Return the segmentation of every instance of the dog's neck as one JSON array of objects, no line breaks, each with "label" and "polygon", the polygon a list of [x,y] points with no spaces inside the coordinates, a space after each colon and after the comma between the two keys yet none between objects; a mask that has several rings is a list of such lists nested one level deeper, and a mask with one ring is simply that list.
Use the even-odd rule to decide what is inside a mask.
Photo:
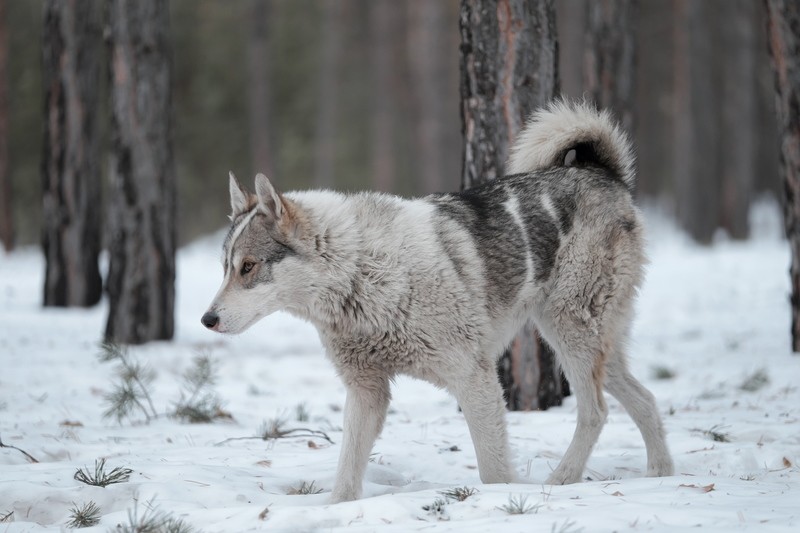
[{"label": "dog's neck", "polygon": [[[386,328],[386,315],[374,291],[374,285],[383,268],[370,251],[364,235],[365,229],[354,212],[352,198],[339,193],[328,191],[309,191],[287,195],[303,214],[308,223],[306,241],[308,249],[323,270],[329,270],[331,275],[308,281],[314,286],[307,298],[298,299],[297,305],[286,309],[291,313],[314,324],[323,336],[371,335]],[[368,197],[360,196],[357,202],[369,201]]]}]

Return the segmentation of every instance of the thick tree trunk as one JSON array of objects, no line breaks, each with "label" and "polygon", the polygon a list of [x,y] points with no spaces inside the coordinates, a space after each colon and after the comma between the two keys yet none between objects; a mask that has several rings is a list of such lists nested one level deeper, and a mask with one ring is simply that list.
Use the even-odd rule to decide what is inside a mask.
[{"label": "thick tree trunk", "polygon": [[588,1],[587,6],[583,82],[585,94],[595,102],[599,107],[612,110],[626,131],[632,134],[634,129],[633,104],[635,79],[634,11],[636,7],[636,0]]},{"label": "thick tree trunk", "polygon": [[370,35],[371,47],[370,51],[371,107],[370,119],[371,141],[371,178],[376,189],[387,192],[393,191],[395,183],[394,108],[392,95],[396,94],[393,90],[393,45],[396,39],[396,20],[399,14],[395,0],[372,0],[369,5]]},{"label": "thick tree trunk", "polygon": [[316,129],[315,152],[315,165],[314,186],[320,188],[330,188],[334,186],[337,149],[336,137],[337,109],[339,105],[340,73],[345,15],[344,10],[347,2],[339,1],[322,2],[321,64],[319,71],[319,83],[318,96],[319,106]]},{"label": "thick tree trunk", "polygon": [[14,246],[14,225],[11,180],[9,172],[8,143],[8,34],[6,20],[6,4],[5,0],[0,0],[0,239],[6,251],[11,251]]},{"label": "thick tree trunk", "polygon": [[102,282],[98,267],[100,240],[100,196],[97,106],[102,46],[100,3],[92,1],[74,2],[47,0],[44,7],[43,56],[43,77],[45,113],[43,150],[41,167],[43,190],[43,245],[46,262],[44,306],[91,306],[99,301],[102,291]]},{"label": "thick tree trunk", "polygon": [[271,13],[270,0],[250,0],[249,10],[250,36],[248,44],[248,69],[249,81],[248,85],[250,125],[250,138],[253,173],[262,173],[273,177],[274,167],[270,135],[272,119],[271,114],[271,96],[269,76],[270,68],[270,56],[268,46],[268,35]]},{"label": "thick tree trunk", "polygon": [[767,44],[767,29],[768,11],[763,3],[756,3],[755,16],[756,20],[754,42],[756,49],[756,133],[755,182],[754,186],[755,194],[768,193],[778,200],[782,195],[782,181],[779,170],[779,159],[776,155],[776,150],[779,145],[779,140],[775,103],[775,93],[774,72],[771,64],[769,48]]},{"label": "thick tree trunk", "polygon": [[677,211],[678,219],[685,230],[697,241],[705,244],[710,243],[718,225],[720,206],[719,192],[721,172],[720,143],[721,108],[719,91],[721,67],[714,47],[719,41],[719,5],[714,1],[675,0],[676,17],[675,32],[675,124],[674,161]]},{"label": "thick tree trunk", "polygon": [[412,78],[411,86],[415,102],[416,116],[416,148],[419,160],[419,169],[422,193],[442,192],[446,190],[444,159],[446,152],[446,145],[444,135],[444,126],[451,118],[445,105],[448,94],[446,82],[445,10],[447,6],[442,1],[412,0],[407,3],[410,17],[408,37],[409,65]]},{"label": "thick tree trunk", "polygon": [[780,138],[780,171],[783,178],[785,194],[784,201],[785,229],[790,245],[792,262],[790,271],[792,288],[791,300],[792,310],[792,348],[795,353],[800,353],[800,4],[795,0],[765,0],[768,13],[768,40],[774,74],[776,94],[776,106]]},{"label": "thick tree trunk", "polygon": [[674,144],[676,139],[675,132],[674,79],[675,73],[674,62],[675,10],[673,1],[640,2],[641,9],[636,10],[635,16],[637,60],[635,85],[637,120],[635,135],[638,156],[637,193],[640,197],[656,198],[671,190],[675,174]]},{"label": "thick tree trunk", "polygon": [[109,11],[111,76],[112,142],[111,151],[110,267],[108,289],[110,304],[106,335],[109,339],[124,343],[141,343],[152,340],[172,338],[174,328],[175,228],[175,182],[171,136],[171,77],[168,4],[166,0],[112,0]]},{"label": "thick tree trunk", "polygon": [[717,223],[736,239],[748,238],[748,219],[750,203],[754,186],[757,151],[757,85],[755,29],[758,4],[750,0],[729,0],[724,4],[728,15],[722,26],[721,45],[725,53],[721,59],[722,67],[721,98],[722,102],[720,135],[722,150],[720,155],[721,167],[720,216]]},{"label": "thick tree trunk", "polygon": [[561,95],[572,98],[580,98],[584,95],[583,66],[585,53],[587,4],[587,0],[560,0],[555,3],[556,9],[557,29],[559,52],[559,81]]},{"label": "thick tree trunk", "polygon": [[[555,26],[555,13],[552,1],[530,2],[523,0],[462,0],[460,13],[461,47],[461,81],[462,123],[465,144],[462,186],[468,188],[503,175],[509,147],[530,113],[553,98],[558,90],[558,50]],[[513,410],[545,409],[552,405],[559,405],[562,399],[561,376],[555,369],[552,352],[541,340],[532,328],[525,328],[497,364],[509,408]]]}]

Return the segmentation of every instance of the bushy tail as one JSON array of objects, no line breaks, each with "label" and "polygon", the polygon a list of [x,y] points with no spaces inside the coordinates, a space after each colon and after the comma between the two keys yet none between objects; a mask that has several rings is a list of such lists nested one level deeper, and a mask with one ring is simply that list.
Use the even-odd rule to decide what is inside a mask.
[{"label": "bushy tail", "polygon": [[556,100],[533,114],[513,145],[507,167],[507,174],[525,173],[540,169],[563,165],[568,151],[575,150],[575,164],[591,163],[602,166],[618,177],[629,190],[633,192],[635,175],[634,168],[635,157],[628,136],[612,118],[608,111],[598,111],[588,102],[571,102],[564,100]]}]

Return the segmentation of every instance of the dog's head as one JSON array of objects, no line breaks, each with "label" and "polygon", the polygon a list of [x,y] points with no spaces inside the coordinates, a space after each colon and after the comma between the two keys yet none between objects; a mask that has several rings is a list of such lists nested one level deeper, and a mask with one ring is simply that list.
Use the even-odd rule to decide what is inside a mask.
[{"label": "dog's head", "polygon": [[311,275],[303,258],[303,221],[298,206],[279,193],[262,173],[255,177],[256,195],[245,191],[231,172],[230,176],[231,216],[231,227],[224,242],[222,259],[224,274],[223,284],[200,322],[209,329],[223,333],[235,334],[242,332],[262,318],[278,310],[284,309],[303,292],[302,281]]}]

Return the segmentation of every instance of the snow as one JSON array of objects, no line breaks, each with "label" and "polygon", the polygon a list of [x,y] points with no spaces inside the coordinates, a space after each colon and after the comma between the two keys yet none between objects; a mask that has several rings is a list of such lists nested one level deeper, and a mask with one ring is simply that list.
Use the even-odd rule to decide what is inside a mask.
[{"label": "snow", "polygon": [[[0,436],[5,444],[25,450],[41,462],[32,465],[18,450],[0,447],[0,518],[13,510],[0,532],[58,531],[64,528],[72,507],[94,500],[103,511],[100,524],[86,531],[105,531],[125,523],[137,500],[140,514],[149,502],[204,531],[460,531],[667,531],[700,526],[706,531],[795,531],[800,523],[800,357],[789,351],[788,248],[779,236],[775,209],[761,206],[754,214],[756,238],[740,244],[720,237],[712,248],[697,247],[654,211],[648,214],[651,265],[638,305],[631,352],[634,371],[657,398],[678,472],[671,478],[644,478],[645,452],[639,432],[618,404],[609,397],[610,417],[584,473],[590,480],[571,486],[546,487],[542,483],[571,440],[576,414],[574,397],[548,412],[508,413],[514,464],[522,482],[514,485],[481,485],[466,425],[451,396],[425,383],[402,378],[394,385],[392,409],[368,467],[362,500],[328,506],[340,444],[344,392],[311,326],[286,315],[272,315],[239,337],[222,337],[203,330],[198,320],[218,288],[220,235],[211,236],[182,249],[178,256],[176,340],[135,348],[131,352],[158,372],[152,400],[164,411],[177,399],[180,376],[199,352],[209,353],[220,368],[216,389],[234,420],[194,425],[163,417],[144,424],[140,417],[120,423],[103,418],[104,394],[111,390],[112,366],[96,358],[107,309],[105,303],[91,310],[42,309],[40,302],[44,259],[36,247],[0,256]],[[336,444],[313,438],[223,441],[228,438],[255,436],[263,420],[284,416],[290,426],[326,431]],[[104,488],[85,485],[72,478],[77,468],[90,467],[99,459],[134,470],[129,481]],[[446,490],[465,485],[478,491],[463,502],[449,502],[440,514],[423,510]],[[741,389],[742,382],[762,369],[769,382],[751,393]],[[531,513],[511,516],[502,507],[524,495]],[[291,490],[313,480],[321,494],[290,495]],[[306,422],[296,421],[296,406],[303,403],[311,418]],[[676,377],[656,380],[656,368],[672,370]],[[728,442],[715,442],[708,431],[726,434]]]}]

